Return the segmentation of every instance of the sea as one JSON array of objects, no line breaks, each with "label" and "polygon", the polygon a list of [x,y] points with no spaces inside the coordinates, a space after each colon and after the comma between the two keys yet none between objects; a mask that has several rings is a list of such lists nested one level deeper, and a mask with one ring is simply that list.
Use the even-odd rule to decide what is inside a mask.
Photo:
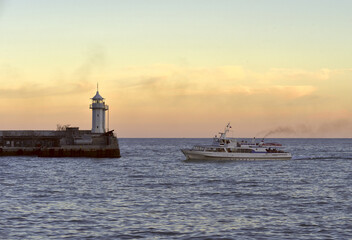
[{"label": "sea", "polygon": [[157,139],[119,139],[122,157],[118,159],[17,157],[0,157],[0,239],[255,239],[352,239],[352,139],[268,139],[267,142],[279,142],[285,145],[287,150],[293,154],[293,160],[237,161],[204,161],[192,162],[186,161],[180,149],[200,144],[209,144],[212,139]]}]

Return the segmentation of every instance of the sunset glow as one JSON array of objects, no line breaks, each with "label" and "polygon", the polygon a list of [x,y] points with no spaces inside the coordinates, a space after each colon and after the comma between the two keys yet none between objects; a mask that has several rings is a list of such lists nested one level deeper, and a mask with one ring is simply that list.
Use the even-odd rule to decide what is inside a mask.
[{"label": "sunset glow", "polygon": [[224,127],[227,122],[231,122],[234,136],[245,137],[263,137],[268,131],[273,131],[272,137],[352,137],[352,28],[351,1],[248,1],[182,1],[142,0],[128,1],[49,1],[39,0],[0,1],[0,129],[55,129],[57,124],[69,124],[85,129],[91,129],[90,99],[95,95],[97,81],[100,92],[110,107],[110,129],[115,129],[119,137],[211,137]]}]

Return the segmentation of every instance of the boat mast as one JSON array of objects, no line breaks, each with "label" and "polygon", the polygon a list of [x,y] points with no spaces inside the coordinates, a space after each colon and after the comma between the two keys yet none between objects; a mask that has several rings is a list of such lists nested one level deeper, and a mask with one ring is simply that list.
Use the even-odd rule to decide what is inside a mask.
[{"label": "boat mast", "polygon": [[221,132],[219,132],[220,136],[221,140],[222,139],[226,138],[226,135],[229,131],[231,127],[230,125],[230,121],[225,128],[223,133]]}]

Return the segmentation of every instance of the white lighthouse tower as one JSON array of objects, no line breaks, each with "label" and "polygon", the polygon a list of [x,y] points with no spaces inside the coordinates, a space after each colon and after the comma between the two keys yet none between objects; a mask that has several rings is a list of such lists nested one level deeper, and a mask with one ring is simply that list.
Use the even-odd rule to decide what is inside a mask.
[{"label": "white lighthouse tower", "polygon": [[107,111],[109,109],[107,104],[106,106],[105,103],[104,98],[99,94],[98,87],[97,90],[96,95],[92,98],[92,104],[90,104],[90,109],[92,109],[92,133],[105,133],[105,111]]}]

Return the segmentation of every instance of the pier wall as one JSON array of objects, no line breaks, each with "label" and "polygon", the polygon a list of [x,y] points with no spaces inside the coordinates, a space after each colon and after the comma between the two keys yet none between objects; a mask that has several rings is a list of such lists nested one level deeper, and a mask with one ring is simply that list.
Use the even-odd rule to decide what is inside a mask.
[{"label": "pier wall", "polygon": [[105,133],[93,133],[89,130],[80,130],[77,128],[68,128],[64,131],[26,130],[14,130],[0,131],[0,156],[28,156],[51,157],[109,157],[113,158],[120,157],[120,151],[117,138],[112,131]]}]

